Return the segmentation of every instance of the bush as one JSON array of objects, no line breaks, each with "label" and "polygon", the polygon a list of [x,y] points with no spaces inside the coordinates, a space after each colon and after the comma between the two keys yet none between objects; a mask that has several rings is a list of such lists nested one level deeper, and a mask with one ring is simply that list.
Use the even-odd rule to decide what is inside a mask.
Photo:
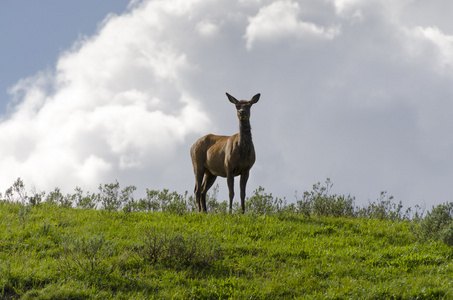
[{"label": "bush", "polygon": [[[206,200],[207,212],[214,213],[219,213],[226,214],[228,211],[228,205],[227,201],[219,202],[217,198],[218,198],[219,185],[217,184],[207,193],[206,198]],[[194,205],[194,208],[196,208],[196,204],[194,199],[192,197]]]},{"label": "bush", "polygon": [[397,204],[393,202],[393,196],[388,196],[387,191],[380,192],[380,196],[377,202],[372,202],[366,207],[361,208],[358,212],[358,217],[375,218],[383,220],[388,220],[395,221],[407,218],[410,212],[409,208],[403,216],[402,212],[403,206],[400,200]]},{"label": "bush", "polygon": [[[136,206],[135,199],[134,201],[133,193],[137,188],[134,186],[128,186],[121,190],[120,189],[120,185],[117,180],[115,183],[100,185],[98,189],[99,189],[100,193],[96,195],[94,194],[91,195],[91,201],[86,201],[88,199],[82,198],[84,202],[88,204],[95,203],[100,203],[103,209],[109,211],[119,211],[122,209],[126,212],[131,212]],[[77,198],[79,199],[81,195],[78,195]]]},{"label": "bush", "polygon": [[55,188],[54,191],[50,192],[45,201],[48,203],[54,204],[69,208],[73,205],[74,196],[69,195],[65,196],[64,197],[59,188]]},{"label": "bush", "polygon": [[[355,196],[331,194],[333,184],[328,177],[323,185],[319,182],[313,185],[312,191],[304,191],[302,198],[298,198],[296,193],[296,203],[287,204],[286,199],[279,198],[265,192],[261,186],[253,192],[252,196],[246,199],[246,211],[262,215],[295,213],[309,217],[313,216],[322,217],[352,217],[384,219],[394,221],[406,219],[421,220],[423,216],[418,213],[418,205],[414,215],[409,207],[404,214],[402,202],[395,203],[393,197],[388,195],[387,192],[382,192],[376,202],[370,202],[367,206],[360,208],[355,206]],[[121,211],[128,213],[133,211],[150,212],[167,212],[179,214],[197,211],[196,203],[193,196],[189,196],[187,191],[183,195],[176,192],[171,192],[167,189],[159,190],[152,190],[146,189],[146,197],[138,200],[134,199],[135,186],[129,186],[121,190],[118,181],[110,184],[99,185],[99,193],[85,193],[77,187],[74,194],[63,195],[58,187],[45,198],[46,202],[65,207],[74,207],[88,209],[102,209],[106,211]],[[18,202],[24,205],[38,205],[44,197],[45,193],[39,193],[33,192],[31,198],[27,195],[23,181],[19,177],[14,184],[6,191],[5,200],[9,202]],[[228,210],[228,204],[226,200],[221,202],[217,200],[219,186],[217,184],[206,197],[207,209],[208,213],[221,213],[226,214]],[[236,200],[233,204],[234,211],[239,211],[239,204]]]},{"label": "bush", "polygon": [[453,203],[450,202],[433,207],[432,211],[428,212],[426,217],[420,221],[419,226],[419,233],[422,239],[429,240],[441,241],[445,243],[450,246],[453,246]]},{"label": "bush", "polygon": [[159,263],[167,267],[186,268],[190,268],[196,270],[208,268],[214,265],[217,260],[221,260],[222,252],[219,244],[206,234],[184,234],[176,232],[171,233],[159,232],[154,229],[148,230],[142,238],[143,244],[135,248],[135,252],[140,260],[153,264]]},{"label": "bush", "polygon": [[22,179],[18,178],[11,187],[6,190],[5,195],[7,201],[10,202],[19,202],[24,205],[29,204],[27,203],[28,197],[25,190],[25,186]]},{"label": "bush", "polygon": [[109,184],[104,184],[104,186],[100,185],[98,189],[99,189],[100,193],[100,202],[102,205],[103,209],[107,210],[108,211],[119,210],[121,206],[122,203],[119,196],[119,189],[120,185],[117,181],[115,183]]},{"label": "bush", "polygon": [[181,214],[195,210],[194,209],[194,202],[192,197],[187,198],[188,192],[186,192],[184,196],[179,194],[176,192],[172,192],[170,193],[168,189],[164,189],[163,191],[146,189],[146,198],[140,199],[136,205],[137,210],[147,212],[155,212],[159,211],[176,213]]},{"label": "bush", "polygon": [[75,189],[76,193],[71,196],[72,201],[76,203],[75,204],[77,208],[88,209],[95,209],[97,204],[98,197],[94,194],[91,195],[87,192],[85,196],[83,196],[83,192],[81,188],[80,187],[76,187]]},{"label": "bush", "polygon": [[[104,236],[101,234],[87,237],[75,238],[71,236],[63,236],[61,239],[61,245],[62,253],[60,257],[60,269],[64,272],[70,272],[78,270],[82,272],[87,272],[102,271],[104,267],[106,260],[110,258],[116,251],[116,245],[110,241],[106,240]],[[108,264],[110,269],[112,267]]]},{"label": "bush", "polygon": [[249,197],[246,202],[246,211],[262,215],[267,215],[276,213],[282,211],[286,205],[286,201],[279,198],[273,198],[272,193],[268,194],[264,192],[264,188],[260,186],[259,188],[255,190],[253,196]]},{"label": "bush", "polygon": [[308,192],[309,191],[304,192],[302,199],[297,200],[297,194],[296,197],[296,211],[308,217],[312,215],[320,217],[330,216],[337,217],[353,217],[355,214],[355,197],[350,196],[338,195],[329,193],[333,185],[333,184],[328,177],[325,182],[325,186],[321,186],[319,182],[313,185],[312,191]]}]

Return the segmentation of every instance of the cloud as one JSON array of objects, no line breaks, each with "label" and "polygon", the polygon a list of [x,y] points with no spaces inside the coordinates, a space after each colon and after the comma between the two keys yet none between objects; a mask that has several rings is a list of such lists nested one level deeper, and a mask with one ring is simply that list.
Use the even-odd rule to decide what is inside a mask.
[{"label": "cloud", "polygon": [[310,22],[306,22],[298,20],[298,15],[300,11],[300,7],[297,2],[287,1],[276,1],[260,9],[257,15],[249,18],[249,24],[246,30],[245,37],[247,41],[247,49],[252,49],[254,43],[259,41],[270,42],[279,42],[283,39],[293,39],[318,38],[330,40],[340,34],[340,26],[331,26],[327,28],[322,27]]},{"label": "cloud", "polygon": [[446,34],[436,27],[424,27],[418,26],[409,30],[407,35],[411,36],[414,40],[411,48],[407,50],[410,55],[416,57],[423,54],[422,51],[428,52],[435,59],[436,67],[442,70],[446,70],[447,72],[451,72],[453,65],[453,35]]},{"label": "cloud", "polygon": [[180,76],[191,68],[183,52],[173,46],[171,40],[162,38],[159,26],[166,22],[160,13],[180,15],[191,1],[185,1],[185,5],[167,4],[160,7],[155,3],[141,6],[121,16],[108,16],[97,35],[78,41],[73,48],[61,55],[53,73],[41,73],[21,81],[10,90],[14,98],[18,98],[17,103],[8,119],[0,124],[0,138],[2,142],[0,164],[3,170],[0,182],[11,183],[14,177],[25,177],[41,187],[47,189],[57,186],[73,188],[77,185],[91,185],[127,169],[139,169],[171,162],[177,148],[183,145],[188,134],[198,133],[209,124],[209,120],[199,103],[184,88]]},{"label": "cloud", "polygon": [[218,26],[214,23],[208,20],[203,20],[197,24],[197,28],[200,34],[208,37],[213,36],[217,34],[219,30]]},{"label": "cloud", "polygon": [[[133,1],[125,13],[106,17],[95,35],[82,38],[60,56],[54,69],[21,80],[11,89],[12,97],[9,114],[0,121],[0,170],[0,190],[5,189],[19,176],[45,190],[58,186],[69,189],[79,185],[95,185],[116,180],[142,188],[167,188],[181,191],[193,189],[194,182],[188,149],[197,138],[208,133],[229,135],[237,132],[238,125],[233,105],[225,98],[225,92],[245,100],[259,92],[262,96],[259,103],[253,107],[251,120],[257,159],[249,180],[248,192],[261,185],[274,194],[292,201],[294,192],[310,189],[313,184],[330,176],[335,185],[333,192],[357,195],[359,204],[376,199],[382,190],[386,190],[407,205],[450,201],[448,187],[453,178],[453,140],[449,138],[453,112],[452,97],[453,21],[438,2],[336,0],[328,1],[306,0],[238,0],[192,1],[168,0],[164,1]],[[226,183],[218,178],[222,200],[226,198]],[[429,18],[423,18],[423,11],[433,12]]]}]

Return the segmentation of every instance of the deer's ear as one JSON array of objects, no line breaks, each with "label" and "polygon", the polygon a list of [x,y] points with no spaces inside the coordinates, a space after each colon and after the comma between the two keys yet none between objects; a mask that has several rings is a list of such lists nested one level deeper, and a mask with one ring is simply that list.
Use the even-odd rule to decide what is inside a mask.
[{"label": "deer's ear", "polygon": [[259,93],[255,95],[250,101],[251,104],[254,104],[258,102],[260,98],[260,93]]},{"label": "deer's ear", "polygon": [[230,102],[234,104],[238,103],[239,101],[232,96],[227,93],[226,94]]}]

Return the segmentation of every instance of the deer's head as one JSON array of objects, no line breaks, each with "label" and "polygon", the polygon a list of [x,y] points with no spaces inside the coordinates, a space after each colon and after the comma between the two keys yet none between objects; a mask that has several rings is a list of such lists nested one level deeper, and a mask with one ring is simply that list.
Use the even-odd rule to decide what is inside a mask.
[{"label": "deer's head", "polygon": [[231,103],[235,104],[237,111],[237,115],[240,121],[241,120],[249,120],[250,116],[250,109],[253,104],[257,103],[260,97],[260,94],[256,94],[252,99],[248,101],[246,100],[240,100],[240,101],[235,98],[227,93],[226,94],[228,98]]}]

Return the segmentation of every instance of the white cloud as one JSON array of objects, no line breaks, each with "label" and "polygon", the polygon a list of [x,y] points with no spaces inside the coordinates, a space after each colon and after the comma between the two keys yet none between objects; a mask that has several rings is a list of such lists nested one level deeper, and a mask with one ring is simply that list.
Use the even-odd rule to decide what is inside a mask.
[{"label": "white cloud", "polygon": [[197,24],[197,29],[201,35],[209,37],[213,36],[217,34],[219,30],[219,28],[216,24],[209,20],[203,20]]},{"label": "white cloud", "polygon": [[[363,22],[365,18],[373,19],[378,21],[382,26],[386,23],[399,22],[402,16],[407,15],[408,6],[409,6],[418,1],[408,0],[391,1],[381,0],[328,0],[333,3],[336,13],[343,18],[350,20],[352,23]],[[383,23],[379,22],[383,19]]]},{"label": "white cloud", "polygon": [[411,36],[416,39],[415,43],[410,44],[411,48],[406,50],[413,56],[422,55],[423,48],[426,51],[428,41],[431,47],[431,50],[435,50],[433,54],[437,60],[438,64],[441,69],[448,68],[451,72],[453,65],[453,35],[449,35],[444,33],[436,27],[427,27],[425,28],[418,26],[408,31]]},{"label": "white cloud", "polygon": [[362,0],[333,0],[333,3],[338,14],[343,14],[348,10],[352,10],[350,9],[355,6],[357,7],[361,2],[365,2]]},{"label": "white cloud", "polygon": [[70,189],[78,185],[97,185],[99,180],[110,178],[109,174],[128,169],[140,169],[171,161],[176,149],[184,143],[186,135],[199,132],[209,124],[209,120],[196,100],[187,93],[179,77],[191,68],[184,53],[174,47],[171,40],[164,38],[165,30],[158,27],[169,21],[162,14],[183,14],[193,1],[181,1],[185,3],[151,2],[121,16],[109,16],[97,35],[78,42],[75,47],[60,57],[54,74],[42,73],[19,82],[10,92],[19,100],[9,118],[0,124],[0,137],[4,146],[0,148],[0,163],[2,170],[9,170],[0,174],[0,182],[7,184],[20,176],[35,182],[38,186],[48,189],[58,185]]},{"label": "white cloud", "polygon": [[246,30],[247,49],[251,49],[255,43],[259,41],[272,42],[279,42],[285,39],[294,39],[313,38],[332,39],[340,34],[340,26],[331,26],[327,28],[320,26],[310,22],[306,22],[298,20],[298,15],[300,11],[299,3],[286,0],[282,1],[276,1],[260,9],[256,16],[249,18],[249,24]]}]

